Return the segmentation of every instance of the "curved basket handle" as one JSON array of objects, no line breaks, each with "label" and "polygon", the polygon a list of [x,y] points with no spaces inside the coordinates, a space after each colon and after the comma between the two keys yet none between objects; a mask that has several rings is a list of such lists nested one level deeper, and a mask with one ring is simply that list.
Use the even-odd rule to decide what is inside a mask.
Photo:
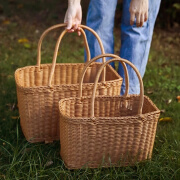
[{"label": "curved basket handle", "polygon": [[[97,56],[92,59],[91,61],[87,62],[85,67],[84,68],[80,78],[79,88],[79,92],[78,97],[81,98],[82,96],[82,86],[84,77],[88,67],[90,66],[90,64],[100,58],[106,57],[119,58],[120,58],[119,56],[112,54],[104,54]],[[125,92],[123,96],[126,97],[128,95],[129,89],[129,78],[127,70],[127,68],[124,62],[121,62],[122,65],[124,70],[125,76],[125,83],[126,87],[127,87]]]},{"label": "curved basket handle", "polygon": [[[41,50],[42,42],[45,36],[51,31],[58,28],[67,26],[67,24],[65,23],[61,24],[58,24],[50,27],[44,31],[40,38],[38,43],[37,54],[37,65],[40,69],[41,59]],[[100,47],[102,54],[105,54],[104,48],[101,40],[97,33],[92,29],[84,25],[79,25],[80,28],[81,26],[81,28],[89,30],[97,39],[100,46]],[[105,58],[103,58],[103,62],[105,62]]]},{"label": "curved basket handle", "polygon": [[[58,51],[59,47],[63,37],[67,32],[67,30],[64,30],[60,35],[56,43],[54,54],[51,68],[49,77],[48,86],[52,86],[51,84],[53,75],[55,70],[56,63]],[[84,38],[84,41],[87,54],[87,62],[91,61],[90,60],[90,53],[89,46],[87,40],[86,35],[83,29],[81,27],[80,30]]]},{"label": "curved basket handle", "polygon": [[[38,70],[40,70],[41,58],[41,51],[42,41],[43,39],[47,34],[50,30],[49,31],[45,31],[45,35],[43,32],[43,38],[40,38],[38,45],[38,51],[37,62]],[[80,29],[81,32],[83,36],[85,47],[87,54],[87,62],[90,61],[91,58],[90,53],[89,47],[86,36],[85,31],[84,33],[83,29]],[[64,30],[60,35],[56,44],[54,54],[54,58],[52,59],[56,59],[57,57],[57,55],[60,43],[61,43],[63,37],[67,32],[67,30]]]},{"label": "curved basket handle", "polygon": [[[52,30],[62,27],[64,27],[68,25],[65,23],[63,24],[59,24],[52,26],[44,31],[40,38],[38,43],[37,54],[37,63],[38,69],[36,70],[40,71],[41,57],[41,50],[42,42],[44,38],[47,34],[49,32]],[[89,30],[97,39],[100,46],[100,47],[102,54],[105,54],[104,48],[101,40],[97,33],[92,29],[87,26],[83,25],[80,25],[78,26],[84,29]],[[104,67],[102,81],[106,82],[105,81],[105,77],[106,71],[105,73],[105,69]],[[48,83],[51,87],[51,84],[52,76],[49,80],[49,83]],[[104,56],[103,61],[104,62],[106,61]],[[53,69],[52,70],[53,72]]]},{"label": "curved basket handle", "polygon": [[[98,41],[98,43],[99,43],[102,54],[105,54],[105,51],[101,40],[98,34],[92,29],[87,26],[83,25],[80,25],[81,28],[88,30],[95,36]],[[106,69],[104,68],[103,70],[102,81],[105,82]],[[106,62],[105,55],[102,59],[103,63],[105,63]]]},{"label": "curved basket handle", "polygon": [[140,74],[137,69],[130,61],[120,58],[113,58],[115,59],[111,59],[104,63],[103,64],[100,68],[97,74],[94,85],[92,97],[91,102],[91,118],[94,118],[94,109],[95,99],[95,95],[97,87],[97,84],[101,73],[104,67],[108,64],[112,62],[117,61],[123,62],[128,64],[133,68],[137,75],[140,83],[140,95],[139,100],[138,115],[141,115],[142,113],[143,101],[144,93],[143,82]]},{"label": "curved basket handle", "polygon": [[39,40],[37,50],[37,62],[38,70],[40,70],[41,58],[41,50],[42,42],[44,38],[49,32],[53,30],[61,27],[65,27],[67,25],[65,24],[59,24],[52,26],[44,31]]}]

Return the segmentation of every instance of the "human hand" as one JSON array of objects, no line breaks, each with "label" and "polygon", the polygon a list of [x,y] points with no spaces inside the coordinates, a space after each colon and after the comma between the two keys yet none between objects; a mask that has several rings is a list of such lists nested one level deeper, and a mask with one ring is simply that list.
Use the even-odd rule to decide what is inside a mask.
[{"label": "human hand", "polygon": [[136,18],[136,26],[138,27],[142,27],[144,22],[147,21],[148,17],[148,0],[131,0],[129,11],[130,11],[130,24],[133,25],[135,20],[135,16]]},{"label": "human hand", "polygon": [[82,10],[80,2],[80,0],[68,0],[68,8],[65,15],[64,22],[67,23],[67,27],[65,28],[69,31],[67,32],[73,32],[77,30],[79,36],[81,35],[80,28],[78,27],[81,23],[82,17]]}]

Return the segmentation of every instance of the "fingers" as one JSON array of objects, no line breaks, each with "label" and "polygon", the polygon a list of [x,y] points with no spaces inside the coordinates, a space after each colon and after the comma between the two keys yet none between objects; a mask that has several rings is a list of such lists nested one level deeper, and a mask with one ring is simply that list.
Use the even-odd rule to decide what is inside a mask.
[{"label": "fingers", "polygon": [[141,14],[140,21],[140,27],[142,27],[144,22],[144,14]]},{"label": "fingers", "polygon": [[78,26],[77,30],[78,36],[81,36],[80,26],[79,28]]},{"label": "fingers", "polygon": [[66,29],[69,30],[72,28],[72,18],[69,14],[67,10],[64,21],[64,23],[67,23],[67,25]]},{"label": "fingers", "polygon": [[136,13],[136,26],[139,27],[140,27],[140,17],[141,19],[140,13]]},{"label": "fingers", "polygon": [[76,31],[78,28],[78,24],[76,22],[73,26],[73,30]]},{"label": "fingers", "polygon": [[144,16],[144,22],[146,22],[148,18],[148,12],[146,12]]},{"label": "fingers", "polygon": [[[142,27],[145,21],[146,22],[148,18],[148,12],[145,13],[142,13],[140,17],[140,21],[139,26],[137,24],[137,27]],[[135,23],[138,24],[138,23],[139,22]]]},{"label": "fingers", "polygon": [[80,27],[79,28],[79,23],[76,22],[73,26],[72,28],[74,31],[72,32],[77,31],[78,36],[82,35],[81,34]]},{"label": "fingers", "polygon": [[71,29],[67,31],[70,33],[74,32],[74,29]]},{"label": "fingers", "polygon": [[72,29],[73,23],[72,24],[72,19],[70,18],[66,18],[64,21],[64,23],[67,23],[66,30],[67,28],[67,32],[74,32],[74,29]]},{"label": "fingers", "polygon": [[68,30],[69,34],[70,33],[77,31],[78,36],[82,35],[81,34],[81,33],[80,29],[79,24],[76,23],[72,25],[71,29]]},{"label": "fingers", "polygon": [[67,27],[66,28],[68,31],[67,32],[71,33],[75,31],[76,31],[77,27],[77,24],[74,24],[72,20],[73,19],[68,19],[66,23],[67,23]]},{"label": "fingers", "polygon": [[130,20],[130,25],[133,25],[135,20],[135,13],[131,13]]},{"label": "fingers", "polygon": [[81,36],[81,32],[80,29],[79,24],[76,23],[73,27],[73,30],[76,31],[77,31],[78,36]]},{"label": "fingers", "polygon": [[135,17],[136,19],[136,26],[138,27],[142,27],[145,21],[146,22],[148,18],[148,12],[145,13],[138,13],[134,14],[136,13],[131,13],[130,20],[130,25],[133,25],[135,21]]},{"label": "fingers", "polygon": [[79,23],[72,24],[74,23],[70,20],[69,21],[65,21],[63,22],[67,23],[67,27],[66,28],[68,33],[71,33],[77,31],[78,36],[81,36],[81,31],[80,30]]},{"label": "fingers", "polygon": [[148,10],[149,5],[148,1],[150,0],[131,0],[129,9],[130,15],[130,24],[133,25],[136,20],[136,26],[138,27],[142,27],[145,21],[147,21],[148,17]]}]

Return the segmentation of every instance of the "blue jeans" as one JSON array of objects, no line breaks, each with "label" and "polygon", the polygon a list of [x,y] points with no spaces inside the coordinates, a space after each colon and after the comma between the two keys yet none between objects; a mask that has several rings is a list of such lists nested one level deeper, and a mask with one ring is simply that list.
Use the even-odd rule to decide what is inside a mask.
[{"label": "blue jeans", "polygon": [[[121,28],[121,40],[120,57],[128,60],[136,66],[140,73],[143,78],[145,71],[147,63],[153,32],[155,22],[159,9],[161,0],[149,0],[149,15],[148,20],[144,23],[142,27],[136,27],[136,21],[132,27],[130,24],[130,17],[129,8],[131,0],[123,0],[123,6]],[[113,33],[114,23],[114,19],[117,2],[117,0],[91,0],[89,5],[87,17],[87,26],[88,26],[95,30],[100,37],[103,43],[106,53],[110,53],[114,54],[114,38]],[[138,79],[134,71],[127,65],[130,82],[129,89],[129,94],[139,94],[140,91]],[[98,43],[94,36],[90,32],[86,31],[86,33],[91,53],[91,58],[101,54],[100,48]],[[123,67],[119,64],[118,73],[124,78]],[[124,79],[121,90],[122,95],[125,91],[125,84]],[[113,66],[115,64],[110,64]],[[101,61],[101,59],[98,60]]]}]

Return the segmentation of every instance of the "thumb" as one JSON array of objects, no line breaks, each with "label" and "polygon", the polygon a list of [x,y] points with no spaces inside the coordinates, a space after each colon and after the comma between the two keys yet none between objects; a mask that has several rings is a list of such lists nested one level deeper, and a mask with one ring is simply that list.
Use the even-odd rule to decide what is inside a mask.
[{"label": "thumb", "polygon": [[67,28],[66,29],[70,30],[72,27],[72,18],[68,18],[67,21]]}]

